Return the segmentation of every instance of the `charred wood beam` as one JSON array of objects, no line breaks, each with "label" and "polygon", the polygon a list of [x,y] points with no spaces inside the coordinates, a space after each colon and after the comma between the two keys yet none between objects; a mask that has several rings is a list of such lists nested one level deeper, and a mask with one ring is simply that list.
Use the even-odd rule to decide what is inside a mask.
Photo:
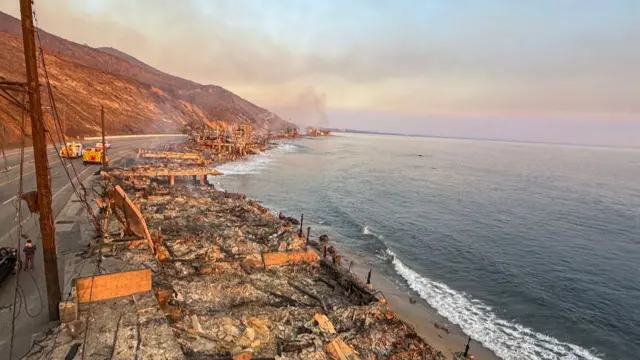
[{"label": "charred wood beam", "polygon": [[323,268],[330,274],[345,291],[352,294],[357,293],[360,298],[363,305],[366,304],[377,301],[377,299],[372,291],[366,288],[365,285],[360,283],[353,275],[345,269],[341,269],[341,267],[326,260],[327,259],[322,259],[320,263]]},{"label": "charred wood beam", "polygon": [[291,306],[300,307],[313,307],[313,305],[301,302],[298,301],[292,298],[282,294],[277,293],[277,292],[261,288],[260,286],[256,286],[256,284],[252,283],[251,285],[257,290],[274,297],[281,300],[287,304]]},{"label": "charred wood beam", "polygon": [[327,314],[330,313],[325,303],[320,296],[316,295],[309,291],[290,281],[286,281],[291,287],[309,297],[310,297],[318,302],[321,306],[326,315]]}]

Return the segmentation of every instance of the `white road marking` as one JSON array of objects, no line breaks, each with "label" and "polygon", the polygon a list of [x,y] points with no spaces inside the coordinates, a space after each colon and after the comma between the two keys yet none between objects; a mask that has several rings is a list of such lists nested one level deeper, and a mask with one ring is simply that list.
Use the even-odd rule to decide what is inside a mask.
[{"label": "white road marking", "polygon": [[[10,180],[8,180],[2,183],[0,183],[0,186],[3,186],[8,184],[19,179],[21,177],[19,176]],[[23,176],[29,175],[30,174],[36,171],[35,170],[35,169],[33,170],[23,174]]]},{"label": "white road marking", "polygon": [[[73,183],[70,182],[59,190],[52,196],[52,200]],[[14,226],[7,234],[0,239],[0,244],[3,244],[5,238],[9,236],[17,227],[18,226]],[[90,166],[79,174],[77,175],[79,176],[73,179],[79,181],[80,174],[81,175],[92,168],[94,166]],[[23,221],[19,224],[22,225],[30,219],[33,215],[31,213],[30,215],[23,219]],[[54,217],[54,218],[57,217],[57,213]]]},{"label": "white road marking", "polygon": [[[64,186],[59,190],[52,196],[52,201],[56,197],[63,191],[69,187],[73,183],[71,182]],[[77,177],[74,177],[74,181],[76,180],[80,181],[79,177],[84,173],[89,170],[97,166],[98,165],[93,165],[88,167],[80,173],[79,173]],[[18,227],[14,226],[9,232],[0,239],[0,245],[4,243],[5,239]],[[128,151],[129,150],[124,150],[117,153],[119,155],[114,155],[113,159],[114,161],[120,158],[120,155]],[[31,214],[25,218],[20,224],[21,226],[33,216]],[[58,214],[55,214],[54,219],[56,218]]]},{"label": "white road marking", "polygon": [[5,205],[17,197],[17,195],[16,195],[2,203],[2,205]]},{"label": "white road marking", "polygon": [[[0,183],[0,187],[8,184],[21,178],[18,176],[10,180]],[[34,170],[32,170],[23,174],[23,176],[25,176],[35,172],[35,168]],[[56,162],[49,163],[49,165],[50,167],[55,164],[61,161],[59,160],[54,161]]]}]

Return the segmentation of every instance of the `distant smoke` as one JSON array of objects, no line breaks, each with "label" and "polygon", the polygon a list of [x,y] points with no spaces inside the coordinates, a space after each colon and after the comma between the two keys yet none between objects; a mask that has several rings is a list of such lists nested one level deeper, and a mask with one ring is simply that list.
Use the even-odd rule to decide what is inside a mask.
[{"label": "distant smoke", "polygon": [[290,116],[292,121],[300,126],[324,127],[328,126],[328,123],[325,108],[326,110],[326,96],[324,93],[318,94],[314,87],[307,87],[300,92],[293,107],[287,110],[286,113]]}]

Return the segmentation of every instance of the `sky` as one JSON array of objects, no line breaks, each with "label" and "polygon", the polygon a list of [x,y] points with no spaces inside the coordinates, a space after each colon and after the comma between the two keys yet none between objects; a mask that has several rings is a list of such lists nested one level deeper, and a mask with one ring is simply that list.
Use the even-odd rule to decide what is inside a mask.
[{"label": "sky", "polygon": [[[640,146],[640,97],[640,0],[424,0],[420,1],[348,0],[35,0],[40,27],[67,39],[97,47],[110,45],[166,72],[202,83],[220,85],[249,100],[301,123],[407,133],[495,138],[554,139],[569,142],[600,142]],[[19,16],[18,0],[0,0],[0,10]]]}]

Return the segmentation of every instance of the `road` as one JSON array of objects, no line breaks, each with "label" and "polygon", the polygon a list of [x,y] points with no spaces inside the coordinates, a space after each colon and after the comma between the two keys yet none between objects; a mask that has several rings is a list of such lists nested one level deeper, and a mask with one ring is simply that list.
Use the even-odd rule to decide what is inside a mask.
[{"label": "road", "polygon": [[[16,209],[20,172],[19,168],[20,158],[20,152],[15,150],[7,153],[8,164],[11,168],[7,171],[0,172],[0,246],[8,246],[7,240],[8,230],[15,226]],[[69,174],[73,179],[78,173],[78,177],[81,182],[89,175],[99,169],[98,165],[88,166],[83,165],[82,159],[69,160],[65,159],[61,162],[54,149],[48,149],[48,156],[52,180],[52,191],[55,210],[57,204],[65,204],[73,190],[70,185]],[[139,147],[145,147],[155,143],[171,142],[173,138],[147,138],[129,139],[115,139],[109,140],[113,145],[108,151],[108,155],[112,163],[125,156],[135,154],[135,150]],[[25,151],[23,191],[28,192],[36,189],[33,150],[29,149]],[[29,214],[25,203],[23,203],[23,214],[25,219]],[[88,146],[94,146],[95,142],[84,144]]]},{"label": "road", "polygon": [[[44,298],[44,310],[36,316],[29,318],[23,308],[16,320],[16,346],[13,353],[13,358],[18,358],[28,350],[31,334],[41,330],[49,324],[46,300],[46,286],[44,280],[43,264],[39,231],[38,215],[31,216],[24,201],[22,205],[23,221],[23,232],[36,243],[38,250],[35,261],[35,272],[20,272],[20,280],[26,296],[30,314],[36,313],[40,307],[40,297]],[[17,208],[17,195],[19,187],[19,173],[20,153],[15,151],[7,152],[8,162],[12,169],[0,173],[0,246],[17,246],[16,224]],[[83,165],[82,159],[60,161],[54,150],[50,149],[48,153],[51,177],[54,217],[58,216],[73,194],[73,189],[65,169],[69,172],[76,186],[98,170],[100,165]],[[148,147],[182,140],[178,138],[160,137],[156,138],[143,137],[139,138],[111,139],[112,146],[107,153],[112,164],[125,157],[134,156],[138,147]],[[8,341],[10,337],[11,311],[14,295],[14,276],[9,276],[0,286],[0,353],[8,353]],[[23,192],[36,190],[36,184],[32,150],[25,150]],[[67,246],[63,241],[80,242],[80,239],[58,239],[58,253]],[[86,142],[86,146],[93,146],[96,142]],[[40,289],[41,295],[37,294]]]}]

